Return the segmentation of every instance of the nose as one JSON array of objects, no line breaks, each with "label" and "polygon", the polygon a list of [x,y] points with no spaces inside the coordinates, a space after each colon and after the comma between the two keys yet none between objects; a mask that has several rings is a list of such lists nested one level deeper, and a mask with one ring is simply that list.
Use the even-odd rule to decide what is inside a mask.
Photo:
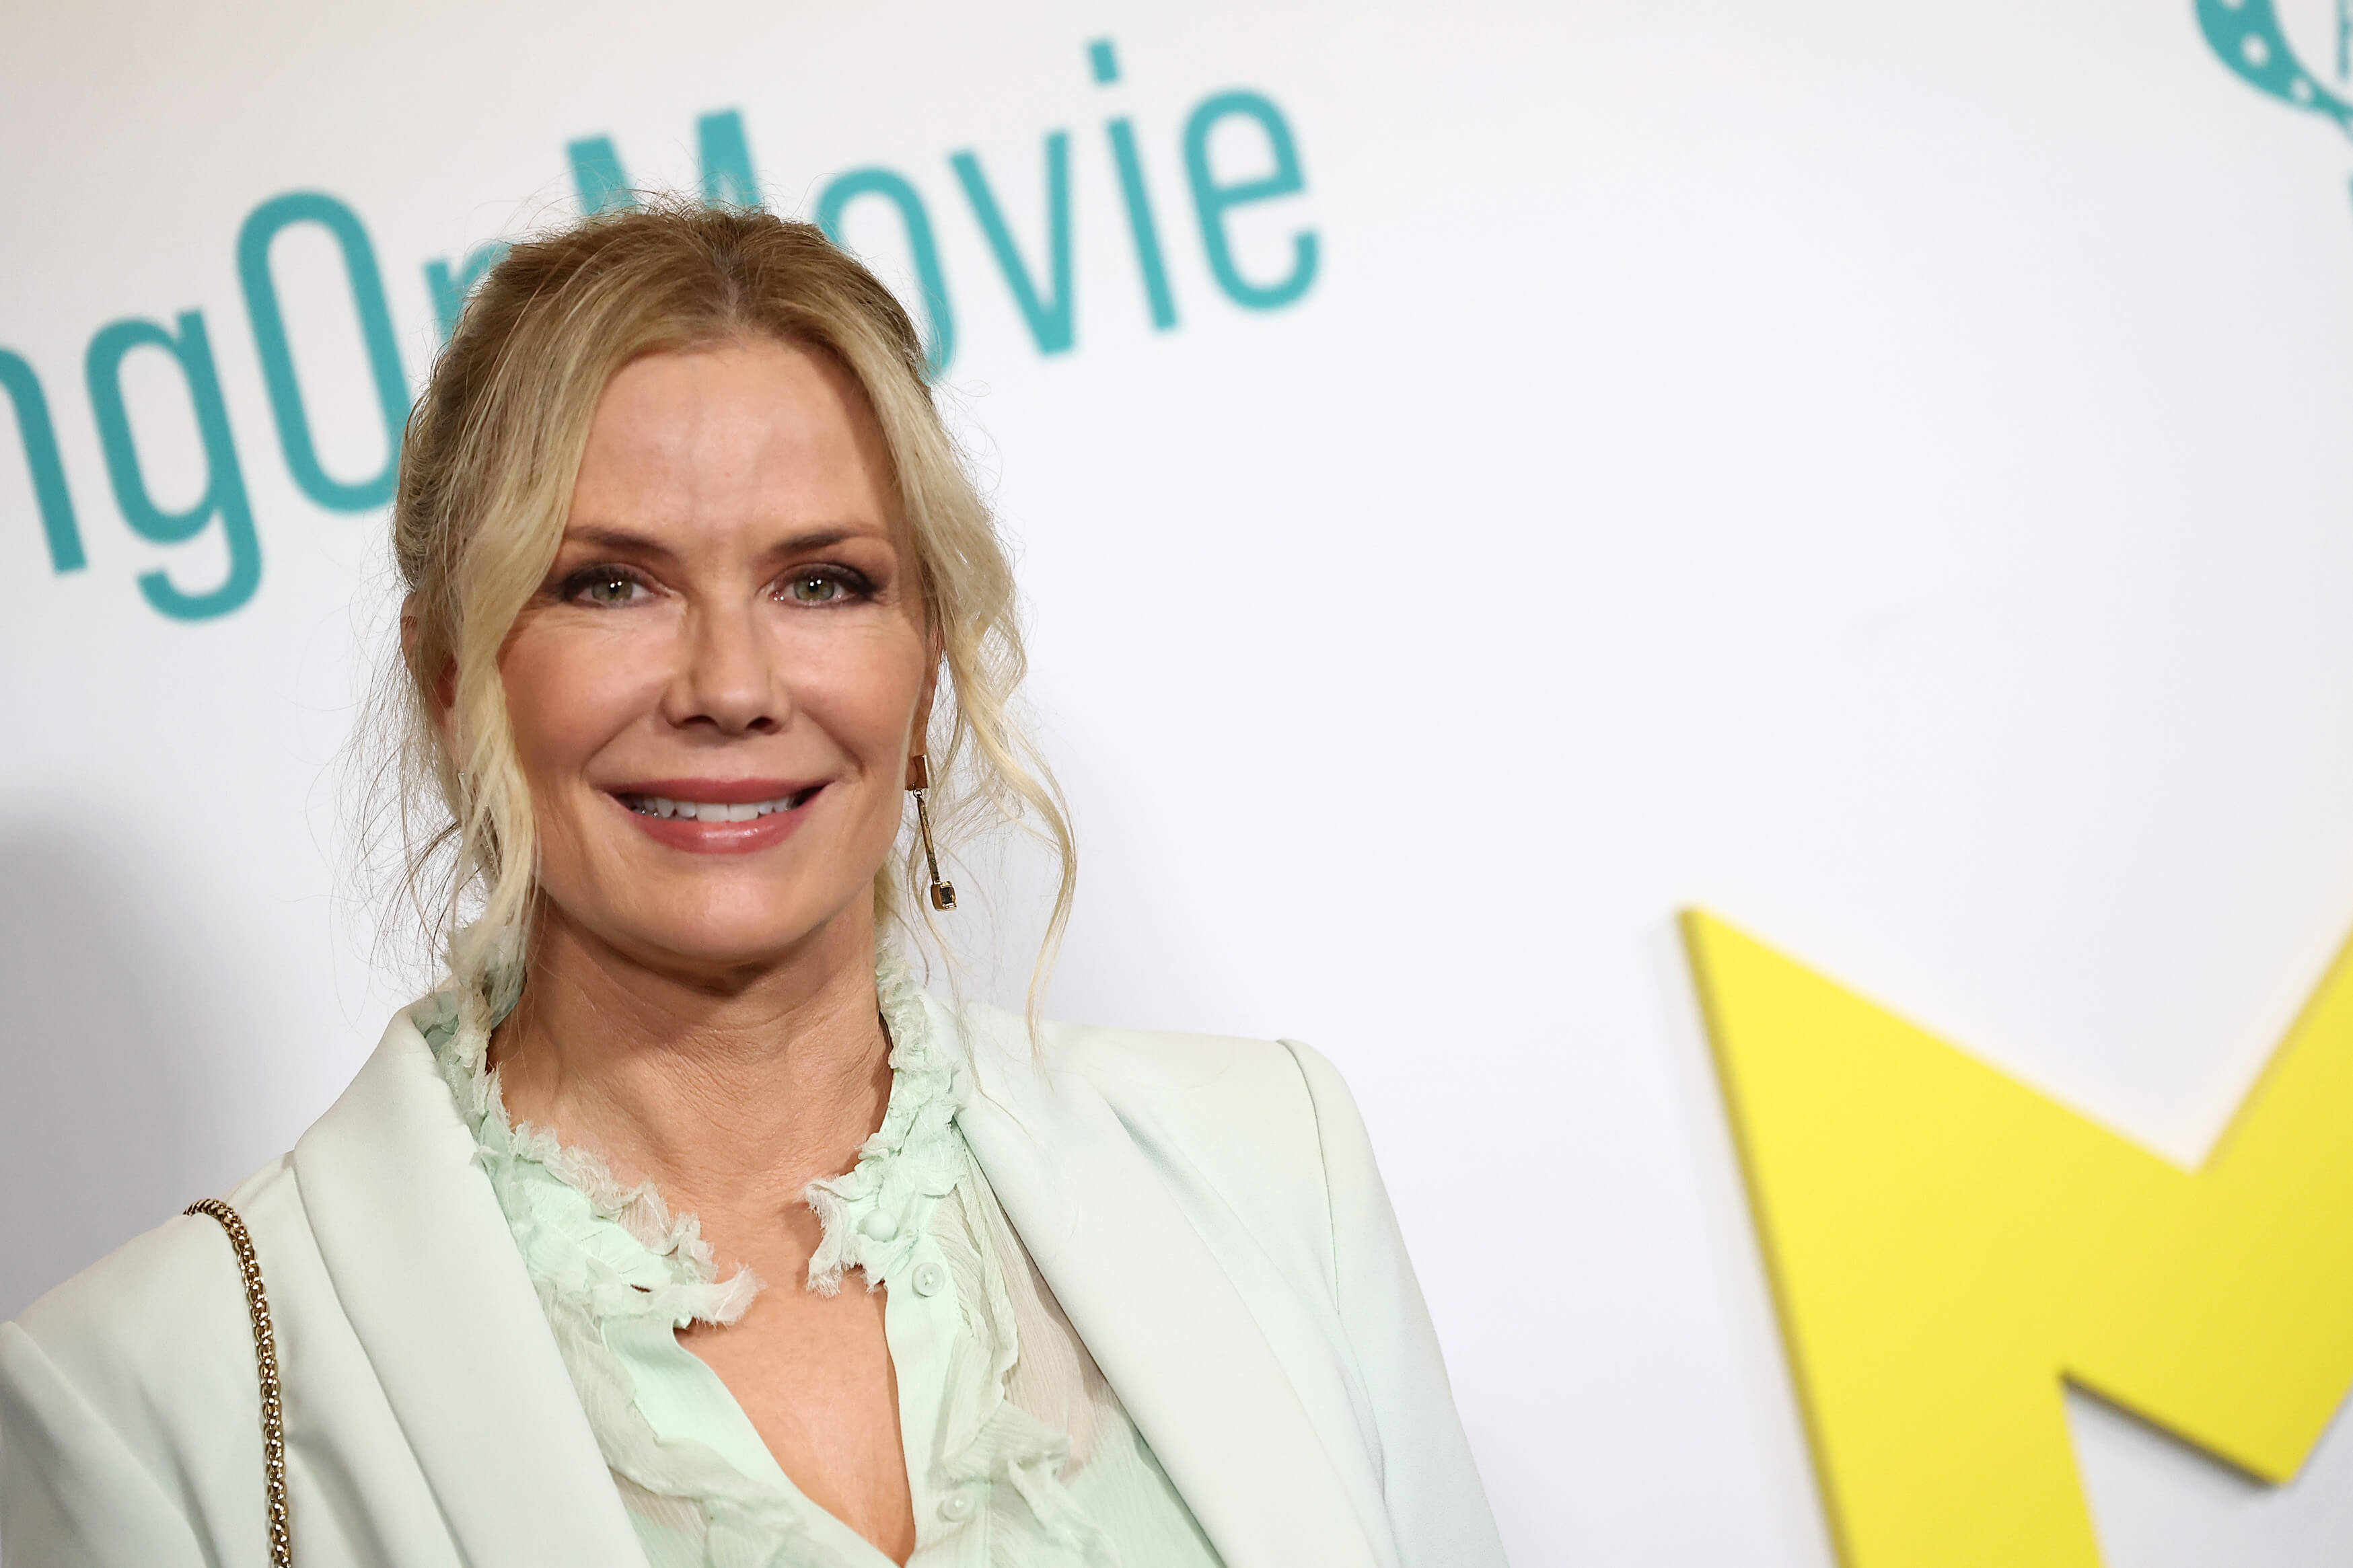
[{"label": "nose", "polygon": [[771,733],[782,728],[789,716],[789,700],[774,646],[754,609],[703,605],[691,612],[682,659],[665,696],[664,714],[670,723],[683,728],[708,726],[728,735]]}]

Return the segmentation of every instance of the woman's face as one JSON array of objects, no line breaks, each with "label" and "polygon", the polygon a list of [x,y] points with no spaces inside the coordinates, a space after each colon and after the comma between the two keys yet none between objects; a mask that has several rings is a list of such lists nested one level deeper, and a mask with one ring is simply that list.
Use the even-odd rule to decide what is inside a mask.
[{"label": "woman's face", "polygon": [[870,887],[902,823],[908,757],[924,731],[935,666],[879,428],[858,386],[829,357],[766,341],[644,356],[617,374],[597,404],[555,566],[512,632],[500,659],[511,721],[540,826],[540,885],[550,916],[643,963],[696,971],[736,970],[782,959],[821,931],[857,935],[871,919]]}]

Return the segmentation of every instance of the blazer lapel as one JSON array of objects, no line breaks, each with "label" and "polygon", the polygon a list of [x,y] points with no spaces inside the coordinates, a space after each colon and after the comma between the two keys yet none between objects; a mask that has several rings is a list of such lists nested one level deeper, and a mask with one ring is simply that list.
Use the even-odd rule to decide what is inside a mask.
[{"label": "blazer lapel", "polygon": [[1157,1180],[1109,1103],[1074,1072],[1048,1080],[1019,1050],[974,1039],[946,1006],[929,997],[933,1028],[966,1037],[980,1092],[971,1096],[957,1121],[997,1196],[1063,1310],[1229,1568],[1371,1568],[1379,1562],[1323,1442],[1277,1356],[1245,1302],[1166,1185]]},{"label": "blazer lapel", "polygon": [[404,1012],[349,1089],[297,1145],[291,1159],[305,1206],[334,1289],[467,1561],[478,1563],[564,1563],[569,1568],[644,1568],[645,1560],[490,1185],[473,1163],[474,1146],[423,1039]]}]

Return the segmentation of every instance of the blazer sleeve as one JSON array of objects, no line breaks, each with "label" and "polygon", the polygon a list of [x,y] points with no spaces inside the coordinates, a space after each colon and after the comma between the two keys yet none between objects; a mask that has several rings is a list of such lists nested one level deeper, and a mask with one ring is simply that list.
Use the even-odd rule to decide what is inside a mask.
[{"label": "blazer sleeve", "polygon": [[1341,1321],[1363,1378],[1379,1437],[1381,1483],[1398,1545],[1401,1568],[1502,1568],[1506,1559],[1449,1384],[1440,1346],[1354,1099],[1333,1064],[1309,1046],[1284,1040],[1304,1078],[1314,1110],[1330,1205],[1337,1301]]},{"label": "blazer sleeve", "polygon": [[0,1556],[25,1568],[204,1568],[206,1557],[185,1515],[130,1447],[25,1331],[14,1322],[0,1324]]}]

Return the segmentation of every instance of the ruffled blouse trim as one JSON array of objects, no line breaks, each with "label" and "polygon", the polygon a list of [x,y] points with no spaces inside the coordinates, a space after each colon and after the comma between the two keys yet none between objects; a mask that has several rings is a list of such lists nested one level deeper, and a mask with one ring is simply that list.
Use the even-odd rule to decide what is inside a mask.
[{"label": "ruffled blouse trim", "polygon": [[807,1266],[807,1287],[826,1296],[838,1292],[847,1269],[863,1268],[870,1291],[889,1282],[909,1263],[937,1201],[951,1193],[963,1168],[963,1146],[954,1124],[965,1085],[955,1065],[936,1045],[921,993],[903,963],[888,960],[877,967],[878,1003],[892,1045],[888,1062],[894,1075],[882,1123],[863,1145],[850,1172],[808,1184],[803,1195],[821,1222],[821,1239]]},{"label": "ruffled blouse trim", "polygon": [[[496,1008],[478,996],[459,999],[442,992],[427,1001],[441,1005],[435,1018],[419,1022],[460,1113],[478,1142],[477,1162],[483,1166],[535,1274],[542,1261],[532,1244],[546,1228],[528,1222],[533,1205],[510,1202],[538,1171],[581,1195],[599,1218],[613,1221],[665,1268],[663,1286],[653,1290],[680,1328],[698,1321],[724,1325],[740,1320],[764,1285],[748,1268],[720,1280],[712,1249],[694,1215],[673,1215],[653,1182],[625,1184],[595,1153],[565,1145],[549,1130],[511,1121],[504,1107],[499,1075],[486,1066],[491,1030],[512,1006]],[[627,1304],[644,1310],[657,1303],[637,1300]],[[642,1294],[648,1282],[635,1279],[632,1289]]]},{"label": "ruffled blouse trim", "polygon": [[[638,1407],[635,1377],[615,1344],[641,1337],[675,1345],[674,1331],[697,1321],[725,1324],[740,1318],[762,1286],[748,1269],[719,1280],[712,1253],[693,1215],[674,1216],[651,1184],[623,1184],[594,1154],[564,1146],[546,1130],[511,1123],[487,1056],[490,1030],[503,1013],[479,997],[444,994],[418,1023],[477,1143],[477,1160],[491,1180],[603,1458],[634,1511],[698,1523],[706,1563],[776,1568],[805,1525],[793,1499],[754,1481],[705,1443],[664,1439]],[[586,1226],[564,1211],[565,1192],[583,1200],[594,1217]],[[596,1220],[610,1222],[621,1234],[599,1230]]]},{"label": "ruffled blouse trim", "polygon": [[[651,1183],[624,1184],[594,1154],[564,1145],[547,1130],[511,1122],[487,1058],[490,1034],[512,997],[486,992],[438,994],[419,1005],[417,1020],[470,1128],[606,1460],[633,1512],[681,1525],[701,1517],[706,1563],[757,1568],[782,1563],[795,1537],[807,1546],[806,1500],[747,1476],[707,1444],[662,1438],[638,1405],[634,1376],[615,1344],[655,1334],[673,1346],[676,1328],[738,1321],[764,1286],[747,1268],[719,1279],[712,1247],[692,1215],[673,1215]],[[969,1089],[969,1074],[935,1037],[925,999],[902,962],[886,957],[877,967],[878,1005],[891,1042],[892,1081],[882,1122],[848,1172],[804,1189],[823,1233],[807,1268],[808,1289],[832,1295],[849,1268],[864,1269],[870,1290],[895,1280],[910,1265],[941,1203],[965,1179],[976,1184],[965,1210],[980,1288],[965,1310],[987,1354],[951,1382],[967,1378],[934,1463],[947,1485],[990,1482],[995,1508],[1026,1512],[1015,1533],[1029,1540],[1021,1563],[1102,1566],[1117,1561],[1108,1540],[1064,1483],[1071,1438],[1011,1402],[1008,1388],[1020,1352],[998,1239],[978,1208],[991,1201],[954,1121]],[[616,1225],[635,1247],[610,1245],[548,1201],[550,1182],[584,1200],[596,1217]]]}]

